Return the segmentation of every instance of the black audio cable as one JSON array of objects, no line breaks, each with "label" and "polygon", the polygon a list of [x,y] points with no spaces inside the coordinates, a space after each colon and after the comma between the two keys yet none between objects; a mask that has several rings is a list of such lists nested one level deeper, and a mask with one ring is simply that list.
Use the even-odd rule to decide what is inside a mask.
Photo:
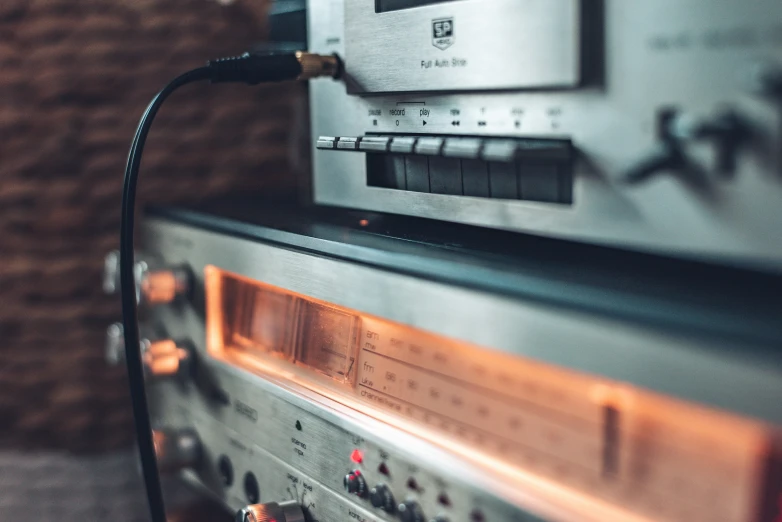
[{"label": "black audio cable", "polygon": [[146,139],[155,116],[166,99],[177,89],[190,83],[207,80],[212,83],[235,82],[253,85],[261,83],[294,80],[305,80],[317,77],[338,77],[341,72],[341,64],[336,56],[320,55],[303,52],[261,55],[245,53],[244,55],[210,61],[207,65],[182,74],[165,86],[151,101],[141,119],[131,146],[125,171],[121,210],[120,253],[120,283],[128,378],[139,453],[152,522],[165,522],[166,518],[146,395],[138,328],[138,316],[134,272],[134,228],[136,189],[140,164]]}]

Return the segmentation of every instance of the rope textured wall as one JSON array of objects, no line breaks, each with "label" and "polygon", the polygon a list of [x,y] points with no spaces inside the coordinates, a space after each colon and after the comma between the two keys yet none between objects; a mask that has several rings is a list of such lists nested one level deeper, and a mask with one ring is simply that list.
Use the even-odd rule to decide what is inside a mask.
[{"label": "rope textured wall", "polygon": [[[0,4],[0,286],[0,420],[0,446],[98,451],[132,444],[131,418],[123,369],[108,369],[102,358],[105,327],[120,316],[117,299],[101,295],[100,282],[103,255],[117,245],[121,180],[129,144],[142,109],[168,79],[213,57],[239,52],[263,39],[265,0],[241,0],[227,8],[206,0],[3,0]],[[143,163],[139,197],[142,202],[175,203],[258,190],[288,195],[292,192],[291,159],[298,138],[291,129],[304,112],[303,90],[289,85],[254,88],[227,85],[217,89],[196,85],[179,91],[162,110],[151,133]]]}]

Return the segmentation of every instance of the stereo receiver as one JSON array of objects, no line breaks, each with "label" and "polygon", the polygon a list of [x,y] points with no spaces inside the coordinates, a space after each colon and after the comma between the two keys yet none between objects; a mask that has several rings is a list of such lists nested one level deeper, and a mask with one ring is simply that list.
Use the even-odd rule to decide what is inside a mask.
[{"label": "stereo receiver", "polygon": [[[164,209],[151,214],[145,225],[139,295],[148,310],[146,359],[154,424],[161,442],[160,456],[162,469],[186,469],[186,475],[233,508],[268,502],[294,508],[310,521],[504,521],[508,520],[767,521],[777,508],[780,494],[778,428],[781,421],[782,363],[775,349],[780,340],[778,281],[767,276],[741,272],[726,282],[725,269],[625,254],[594,259],[593,247],[556,250],[508,233],[418,223],[367,214],[329,212],[319,217],[281,212],[266,216],[234,210],[216,215]],[[582,273],[567,270],[573,255],[582,260]],[[675,289],[681,276],[689,281],[687,288]]]},{"label": "stereo receiver", "polygon": [[[782,522],[782,277],[782,3],[777,0],[308,0],[309,52],[219,59],[176,78],[153,100],[136,134],[126,173],[121,249],[124,325],[108,329],[108,359],[118,361],[127,344],[141,343],[140,352],[127,351],[138,431],[155,437],[139,437],[145,480],[155,486],[155,454],[161,471],[175,472],[234,511],[241,522],[520,522],[524,521],[661,522]],[[257,200],[193,210],[150,208],[133,265],[133,198],[146,132],[163,99],[181,85],[198,80],[312,79],[331,77],[309,84],[313,206],[271,207]],[[105,289],[117,291],[117,254],[107,257]],[[152,511],[163,513],[159,487],[149,488]],[[142,371],[147,373],[150,416],[146,416]],[[135,330],[137,302],[142,317],[140,335]]]},{"label": "stereo receiver", "polygon": [[460,0],[453,1],[325,0],[309,3],[310,46],[315,52],[340,54],[345,60],[345,83],[315,83],[311,87],[315,201],[322,204],[425,217],[647,251],[779,269],[782,264],[782,236],[777,210],[782,204],[782,4],[775,0],[751,0],[738,5],[732,0],[660,0],[640,3],[615,0]]}]

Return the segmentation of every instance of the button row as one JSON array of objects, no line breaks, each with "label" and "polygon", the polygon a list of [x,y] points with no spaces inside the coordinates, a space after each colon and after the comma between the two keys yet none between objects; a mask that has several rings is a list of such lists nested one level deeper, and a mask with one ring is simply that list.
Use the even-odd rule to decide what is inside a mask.
[{"label": "button row", "polygon": [[498,199],[532,201],[561,204],[572,204],[572,171],[569,162],[557,161],[528,160],[512,162],[490,161],[410,154],[367,154],[367,182],[369,186],[414,192]]},{"label": "button row", "polygon": [[317,149],[331,149],[379,153],[388,152],[402,154],[415,154],[463,159],[479,159],[498,162],[512,162],[522,159],[533,159],[557,161],[569,160],[572,154],[570,142],[565,140],[505,139],[495,138],[453,137],[378,136],[371,135],[362,137],[334,137],[322,136],[317,139]]}]

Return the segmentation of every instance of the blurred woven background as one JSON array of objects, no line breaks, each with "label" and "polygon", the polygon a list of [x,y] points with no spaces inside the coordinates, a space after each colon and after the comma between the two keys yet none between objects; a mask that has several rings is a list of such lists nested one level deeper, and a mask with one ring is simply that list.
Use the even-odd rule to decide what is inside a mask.
[{"label": "blurred woven background", "polygon": [[[116,247],[119,221],[118,203],[125,157],[139,116],[153,94],[174,75],[203,63],[207,58],[237,53],[264,38],[266,0],[240,0],[228,7],[204,0],[1,0],[0,5],[0,299],[0,449],[16,448],[100,452],[132,445],[132,422],[122,369],[107,368],[102,357],[105,327],[120,316],[118,302],[99,291],[103,254]],[[289,85],[265,87],[221,86],[219,90],[197,85],[184,88],[167,103],[154,125],[145,155],[138,197],[144,202],[193,202],[203,198],[257,190],[292,197],[305,104],[303,90]]]}]

